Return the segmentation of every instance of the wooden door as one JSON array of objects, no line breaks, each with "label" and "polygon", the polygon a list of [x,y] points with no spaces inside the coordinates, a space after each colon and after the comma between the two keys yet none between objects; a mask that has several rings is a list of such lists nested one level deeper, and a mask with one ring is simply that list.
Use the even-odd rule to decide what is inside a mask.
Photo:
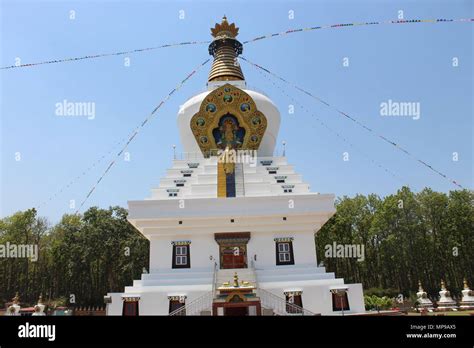
[{"label": "wooden door", "polygon": [[223,246],[220,248],[221,254],[221,269],[247,268],[246,245],[235,245],[233,246]]},{"label": "wooden door", "polygon": [[224,310],[224,315],[227,316],[247,316],[248,314],[248,307],[246,306],[240,306],[238,307],[225,307]]}]

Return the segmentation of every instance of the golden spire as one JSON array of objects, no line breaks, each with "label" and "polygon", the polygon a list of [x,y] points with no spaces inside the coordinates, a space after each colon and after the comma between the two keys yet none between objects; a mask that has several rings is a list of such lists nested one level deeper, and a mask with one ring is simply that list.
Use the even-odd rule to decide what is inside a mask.
[{"label": "golden spire", "polygon": [[15,296],[12,300],[12,301],[14,304],[18,304],[20,299],[19,294],[20,293],[16,292]]},{"label": "golden spire", "polygon": [[441,280],[441,290],[446,290],[445,284],[444,280]]},{"label": "golden spire", "polygon": [[419,287],[418,291],[421,292],[425,291],[424,290],[422,287],[421,281],[419,279],[418,283],[418,287]]},{"label": "golden spire", "polygon": [[242,45],[236,38],[239,30],[234,23],[229,24],[225,15],[220,24],[216,23],[214,28],[211,28],[211,33],[214,39],[209,46],[209,54],[213,56],[214,60],[209,76],[208,81],[221,81],[244,80],[243,74],[237,59],[238,55],[242,53]]},{"label": "golden spire", "polygon": [[239,28],[235,27],[235,23],[229,24],[227,20],[227,18],[224,14],[223,20],[222,18],[221,24],[216,23],[214,28],[211,28],[211,33],[214,38],[235,38],[238,34]]},{"label": "golden spire", "polygon": [[234,282],[233,286],[235,287],[239,287],[239,281],[237,272],[235,272],[234,275],[233,280],[234,280],[233,284]]},{"label": "golden spire", "polygon": [[469,289],[468,282],[467,284],[467,280],[465,277],[463,280],[464,289]]}]

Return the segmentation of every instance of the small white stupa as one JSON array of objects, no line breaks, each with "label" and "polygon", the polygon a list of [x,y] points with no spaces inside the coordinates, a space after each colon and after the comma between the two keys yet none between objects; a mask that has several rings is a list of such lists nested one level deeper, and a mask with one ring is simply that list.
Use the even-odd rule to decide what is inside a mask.
[{"label": "small white stupa", "polygon": [[417,302],[416,300],[417,306],[417,310],[420,311],[433,311],[433,305],[432,301],[428,298],[427,294],[422,287],[421,281],[418,282],[419,288],[417,294]]},{"label": "small white stupa", "polygon": [[12,300],[13,304],[9,306],[5,315],[10,316],[20,316],[20,309],[19,300],[20,298],[18,292],[17,292],[15,296]]},{"label": "small white stupa", "polygon": [[457,310],[456,302],[452,299],[450,292],[446,289],[445,284],[443,280],[441,280],[441,291],[439,292],[440,296],[440,298],[438,302],[437,303],[438,306],[436,310],[439,311],[444,311]]},{"label": "small white stupa", "polygon": [[38,301],[38,302],[34,307],[34,314],[33,312],[32,316],[43,316],[47,315],[44,313],[45,306],[43,303],[42,298],[42,294],[40,294]]},{"label": "small white stupa", "polygon": [[466,279],[464,279],[463,284],[464,284],[464,288],[462,291],[462,299],[460,303],[460,307],[458,307],[462,310],[465,310],[474,309],[474,291],[472,291],[469,287]]}]

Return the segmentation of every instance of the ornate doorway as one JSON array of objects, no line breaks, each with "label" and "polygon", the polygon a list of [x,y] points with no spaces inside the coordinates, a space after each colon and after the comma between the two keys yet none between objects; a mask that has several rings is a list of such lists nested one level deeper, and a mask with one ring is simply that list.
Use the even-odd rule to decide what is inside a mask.
[{"label": "ornate doorway", "polygon": [[216,241],[219,245],[219,250],[220,268],[224,269],[248,268],[247,259],[247,244],[250,237],[250,232],[239,232],[237,233],[216,233],[215,236]]}]

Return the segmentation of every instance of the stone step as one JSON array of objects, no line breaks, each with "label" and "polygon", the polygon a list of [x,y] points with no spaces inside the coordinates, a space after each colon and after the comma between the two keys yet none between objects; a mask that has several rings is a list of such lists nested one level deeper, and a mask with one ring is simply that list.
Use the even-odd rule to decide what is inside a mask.
[{"label": "stone step", "polygon": [[136,286],[142,287],[149,286],[156,286],[179,285],[197,285],[208,284],[212,285],[213,280],[212,276],[207,278],[184,278],[180,279],[176,278],[156,279],[148,280],[134,280],[133,284],[134,288]]},{"label": "stone step", "polygon": [[142,280],[154,280],[172,278],[193,278],[212,277],[214,272],[210,271],[203,271],[201,272],[161,272],[145,274],[142,274]]},{"label": "stone step", "polygon": [[265,268],[259,269],[257,266],[256,272],[258,276],[265,274],[273,275],[282,274],[296,274],[294,273],[301,274],[322,274],[326,273],[325,267],[306,266],[306,267],[297,266],[291,265],[293,266],[281,266],[269,268]]},{"label": "stone step", "polygon": [[279,282],[289,281],[312,280],[318,280],[335,279],[335,273],[322,273],[320,274],[316,273],[313,274],[290,274],[282,275],[284,274],[272,275],[259,275],[258,278],[259,283],[268,282]]},{"label": "stone step", "polygon": [[237,163],[235,166],[235,183],[236,193],[236,197],[240,197],[244,196],[244,178],[243,167],[241,163]]}]

